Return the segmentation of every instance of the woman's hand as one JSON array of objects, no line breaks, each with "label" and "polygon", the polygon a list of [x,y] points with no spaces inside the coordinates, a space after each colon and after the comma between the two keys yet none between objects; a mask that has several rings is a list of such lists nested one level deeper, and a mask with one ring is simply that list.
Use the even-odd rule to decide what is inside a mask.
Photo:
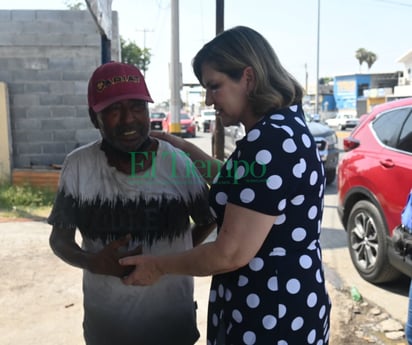
[{"label": "woman's hand", "polygon": [[158,281],[163,274],[159,268],[158,263],[156,257],[147,255],[140,255],[138,256],[132,256],[121,258],[119,261],[120,265],[125,266],[135,266],[135,268],[130,274],[126,276],[122,279],[125,285],[139,285],[143,286],[152,285]]}]

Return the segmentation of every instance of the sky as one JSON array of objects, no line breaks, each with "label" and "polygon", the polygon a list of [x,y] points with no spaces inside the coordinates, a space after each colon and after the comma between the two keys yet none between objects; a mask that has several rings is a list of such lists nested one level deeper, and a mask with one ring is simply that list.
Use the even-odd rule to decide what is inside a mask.
[{"label": "sky", "polygon": [[[365,63],[361,68],[354,55],[357,49],[364,48],[376,54],[378,59],[369,71],[371,73],[395,72],[403,69],[403,65],[397,61],[412,48],[411,34],[412,0],[224,0],[224,25],[226,29],[238,25],[248,26],[258,31],[270,42],[284,67],[305,87],[315,85],[317,74],[322,77],[369,72]],[[138,46],[150,49],[152,55],[151,62],[146,73],[146,80],[153,99],[157,103],[170,98],[169,76],[169,64],[171,53],[171,11],[170,0],[112,0],[112,10],[118,11],[120,35],[126,40],[135,42]],[[215,8],[216,0],[179,0],[179,55],[182,66],[182,75],[183,83],[198,83],[191,69],[191,60],[200,48],[215,36]],[[80,0],[1,0],[0,9],[67,9],[66,2],[75,3]],[[319,69],[317,63],[318,33],[319,35]],[[320,9],[319,24],[318,30],[318,9]]]}]

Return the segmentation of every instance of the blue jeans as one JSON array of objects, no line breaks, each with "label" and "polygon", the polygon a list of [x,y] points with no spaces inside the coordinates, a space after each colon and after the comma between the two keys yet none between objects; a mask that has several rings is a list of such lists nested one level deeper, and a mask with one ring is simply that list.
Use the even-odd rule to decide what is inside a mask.
[{"label": "blue jeans", "polygon": [[405,327],[405,331],[406,339],[408,343],[408,345],[412,345],[412,279],[411,282],[409,292],[409,296],[408,313],[407,322]]}]

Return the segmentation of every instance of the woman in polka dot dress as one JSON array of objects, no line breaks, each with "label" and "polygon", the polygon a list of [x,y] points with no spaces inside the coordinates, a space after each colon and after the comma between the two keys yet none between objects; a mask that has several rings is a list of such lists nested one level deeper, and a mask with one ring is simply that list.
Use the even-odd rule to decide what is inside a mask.
[{"label": "woman in polka dot dress", "polygon": [[[216,240],[177,255],[154,257],[140,256],[123,259],[122,263],[136,265],[134,272],[124,279],[125,284],[152,285],[165,274],[213,275],[209,301],[207,345],[279,345],[328,344],[331,302],[326,290],[319,239],[323,209],[323,199],[325,182],[324,171],[314,140],[306,125],[301,104],[303,89],[282,66],[269,43],[258,32],[246,27],[236,27],[220,34],[202,48],[193,60],[194,71],[201,84],[206,88],[206,105],[213,105],[224,126],[242,123],[247,131],[245,137],[237,142],[236,149],[223,166],[192,144],[180,138],[166,135],[158,135],[188,153],[205,178],[211,178],[210,205],[217,219],[218,233]],[[216,171],[216,176],[212,178],[211,170]]]}]

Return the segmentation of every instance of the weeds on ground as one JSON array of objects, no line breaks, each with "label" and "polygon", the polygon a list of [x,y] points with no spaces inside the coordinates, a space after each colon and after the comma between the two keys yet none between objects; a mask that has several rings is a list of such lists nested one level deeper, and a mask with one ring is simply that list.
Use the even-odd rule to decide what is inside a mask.
[{"label": "weeds on ground", "polygon": [[44,217],[48,212],[54,200],[55,192],[47,188],[35,187],[28,185],[18,186],[7,184],[0,184],[0,212],[1,216],[10,218],[17,217],[24,217],[31,218]]}]

